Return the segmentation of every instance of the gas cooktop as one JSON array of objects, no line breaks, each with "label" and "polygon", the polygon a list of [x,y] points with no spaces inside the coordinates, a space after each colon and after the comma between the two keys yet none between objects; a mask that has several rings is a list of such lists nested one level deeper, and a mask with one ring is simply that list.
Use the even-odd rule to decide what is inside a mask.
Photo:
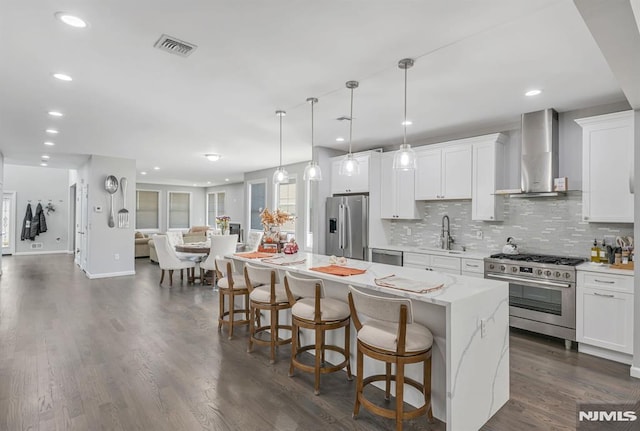
[{"label": "gas cooktop", "polygon": [[586,261],[582,258],[561,256],[527,254],[506,254],[500,253],[491,255],[490,258],[493,259],[506,260],[520,262],[530,262],[548,264],[557,265],[576,266]]}]

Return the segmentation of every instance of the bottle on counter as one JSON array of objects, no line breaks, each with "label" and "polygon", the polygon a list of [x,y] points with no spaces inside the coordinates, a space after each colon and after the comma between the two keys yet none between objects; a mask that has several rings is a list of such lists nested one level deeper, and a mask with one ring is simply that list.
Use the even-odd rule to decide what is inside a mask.
[{"label": "bottle on counter", "polygon": [[601,245],[602,243],[602,247],[600,248],[599,255],[599,259],[601,263],[608,263],[608,259],[607,248],[605,242],[605,241],[603,238]]},{"label": "bottle on counter", "polygon": [[599,248],[597,243],[597,239],[594,238],[594,241],[593,246],[591,249],[591,262],[594,262],[599,263],[600,261],[600,248]]}]

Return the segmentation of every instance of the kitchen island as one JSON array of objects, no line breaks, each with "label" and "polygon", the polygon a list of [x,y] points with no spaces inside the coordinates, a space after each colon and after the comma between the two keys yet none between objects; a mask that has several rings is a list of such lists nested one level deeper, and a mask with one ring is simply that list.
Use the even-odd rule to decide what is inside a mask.
[{"label": "kitchen island", "polygon": [[[310,277],[323,279],[327,296],[337,298],[347,302],[348,285],[375,291],[378,295],[412,298],[414,320],[430,329],[434,336],[432,351],[432,404],[434,416],[447,423],[447,429],[466,431],[478,429],[505,404],[509,397],[509,341],[508,284],[501,282],[349,259],[347,267],[367,270],[364,274],[343,277],[314,271],[309,268],[329,265],[329,257],[307,253],[299,253],[292,255],[276,255],[274,260],[249,259],[236,255],[231,257],[238,262],[248,262],[277,269],[282,277],[285,271]],[[430,285],[443,284],[442,288],[429,293],[420,293],[379,286],[374,281],[392,274],[407,279],[423,281]],[[384,372],[384,365],[378,361],[365,360],[365,375]],[[419,393],[409,389],[405,392],[405,401],[418,406],[422,399]],[[341,330],[327,335],[327,342],[339,345],[343,342]],[[421,368],[408,366],[406,376],[421,380]],[[355,331],[352,332],[352,367],[356,367],[355,352]],[[291,317],[282,313],[283,323]],[[338,359],[327,355],[327,360],[331,362]]]}]

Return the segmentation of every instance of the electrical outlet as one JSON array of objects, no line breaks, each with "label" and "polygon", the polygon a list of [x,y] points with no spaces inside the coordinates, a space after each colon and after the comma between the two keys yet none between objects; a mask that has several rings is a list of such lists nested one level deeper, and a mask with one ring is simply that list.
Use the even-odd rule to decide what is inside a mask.
[{"label": "electrical outlet", "polygon": [[405,229],[407,237],[408,235],[409,237],[412,233],[411,228],[407,227]]},{"label": "electrical outlet", "polygon": [[114,256],[114,260],[119,260],[120,257],[118,253],[115,253]]},{"label": "electrical outlet", "polygon": [[476,238],[479,239],[483,239],[483,231],[481,230],[477,230],[476,233]]},{"label": "electrical outlet", "polygon": [[481,338],[483,338],[486,336],[486,332],[487,328],[486,327],[487,322],[486,319],[481,319]]}]

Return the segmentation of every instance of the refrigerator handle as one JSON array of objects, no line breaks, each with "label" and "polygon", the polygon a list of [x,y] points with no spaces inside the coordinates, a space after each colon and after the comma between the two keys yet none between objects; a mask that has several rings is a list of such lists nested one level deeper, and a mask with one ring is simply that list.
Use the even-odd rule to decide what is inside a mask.
[{"label": "refrigerator handle", "polygon": [[353,253],[351,249],[351,239],[352,231],[351,218],[350,207],[347,205],[345,205],[345,216],[344,218],[346,227],[343,231],[343,237],[344,235],[343,244],[344,250],[348,249],[349,251],[347,257],[352,257]]},{"label": "refrigerator handle", "polygon": [[339,204],[338,229],[338,246],[340,249],[344,249],[344,229],[345,231],[344,223],[345,213],[343,204]]},{"label": "refrigerator handle", "polygon": [[[367,196],[363,198],[364,205],[363,205],[361,225],[362,227],[363,248],[365,249],[365,255],[367,257],[368,239],[368,201]],[[365,261],[367,259],[365,256]]]}]

